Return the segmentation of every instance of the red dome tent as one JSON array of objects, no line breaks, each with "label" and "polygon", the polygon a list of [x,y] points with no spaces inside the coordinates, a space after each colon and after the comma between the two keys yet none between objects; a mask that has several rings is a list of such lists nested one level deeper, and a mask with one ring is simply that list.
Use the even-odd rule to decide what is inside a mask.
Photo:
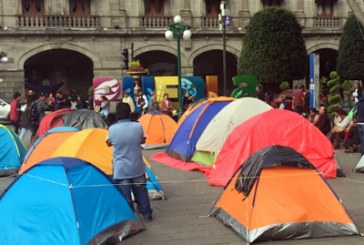
[{"label": "red dome tent", "polygon": [[337,165],[334,155],[333,146],[326,136],[321,133],[319,129],[306,119],[294,112],[286,110],[273,109],[260,114],[239,125],[231,132],[217,158],[214,167],[210,168],[207,176],[211,185],[224,186],[242,163],[257,151],[265,147],[276,145],[288,146],[294,149],[301,154],[312,163],[325,178],[331,178],[336,177]]},{"label": "red dome tent", "polygon": [[40,123],[39,127],[37,131],[37,137],[38,137],[45,134],[47,131],[55,127],[64,125],[63,124],[62,121],[63,116],[73,111],[74,111],[74,109],[66,108],[58,110],[57,110],[48,114],[44,116]]}]

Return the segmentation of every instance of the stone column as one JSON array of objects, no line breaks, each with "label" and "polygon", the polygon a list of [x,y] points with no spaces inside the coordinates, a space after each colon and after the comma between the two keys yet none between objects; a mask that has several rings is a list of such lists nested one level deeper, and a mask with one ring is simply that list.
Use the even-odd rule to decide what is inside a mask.
[{"label": "stone column", "polygon": [[125,8],[124,3],[125,0],[119,0],[119,8],[120,22],[119,26],[122,28],[126,28],[127,27],[126,24],[127,20],[126,19],[126,12]]},{"label": "stone column", "polygon": [[249,1],[247,0],[243,0],[242,3],[242,8],[243,9],[239,10],[239,21],[240,19],[239,27],[244,28],[249,24],[250,17],[249,5]]},{"label": "stone column", "polygon": [[193,73],[193,66],[185,65],[184,64],[181,68],[182,77],[183,76],[191,76],[195,75]]},{"label": "stone column", "polygon": [[190,4],[190,0],[181,0],[182,5],[182,9],[180,11],[180,15],[185,22],[189,25],[193,24],[192,23],[192,14]]},{"label": "stone column", "polygon": [[295,14],[298,21],[303,28],[305,25],[305,21],[304,4],[304,0],[297,0],[297,2]]},{"label": "stone column", "polygon": [[11,101],[14,92],[19,92],[23,94],[24,92],[24,70],[12,70],[8,69],[10,70],[4,70],[0,71],[0,97],[8,101]]}]

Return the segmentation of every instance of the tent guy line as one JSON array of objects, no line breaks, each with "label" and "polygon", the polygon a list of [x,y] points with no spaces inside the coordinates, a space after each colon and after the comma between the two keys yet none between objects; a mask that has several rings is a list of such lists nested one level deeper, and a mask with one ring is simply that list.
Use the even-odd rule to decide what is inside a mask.
[{"label": "tent guy line", "polygon": [[[104,187],[113,186],[130,185],[128,184],[112,184],[92,185],[68,185],[43,178],[25,173],[23,175],[27,176],[28,177],[38,179],[38,180],[48,182],[69,188],[73,188],[73,189],[77,188]],[[197,179],[185,181],[177,181],[173,180],[173,181],[169,180],[163,181],[159,181],[159,184],[180,184],[189,183],[206,182],[206,178],[200,178],[202,179]],[[275,177],[270,176],[268,177],[262,176],[239,178],[240,179],[256,179],[261,178],[259,179],[266,178],[281,178],[291,176],[304,176],[308,174],[288,174],[290,175],[273,176]],[[364,181],[359,181],[346,178],[341,178],[340,180],[364,185]],[[317,173],[317,175],[322,175],[319,173]],[[158,182],[150,182],[153,183],[153,184]],[[138,183],[141,184],[143,183]]]}]

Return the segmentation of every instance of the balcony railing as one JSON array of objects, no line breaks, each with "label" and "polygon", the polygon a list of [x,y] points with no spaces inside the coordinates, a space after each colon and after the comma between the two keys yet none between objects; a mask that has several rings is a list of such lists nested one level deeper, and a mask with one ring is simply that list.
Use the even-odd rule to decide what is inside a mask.
[{"label": "balcony railing", "polygon": [[73,28],[98,28],[100,24],[99,17],[97,16],[75,16],[67,15],[69,16],[61,15],[55,15],[33,16],[22,15],[18,17],[18,27],[34,28],[49,27]]},{"label": "balcony railing", "polygon": [[331,28],[339,28],[341,23],[341,18],[337,17],[317,17],[313,18],[313,27]]},{"label": "balcony railing", "polygon": [[218,28],[219,26],[219,22],[218,17],[203,16],[202,18],[201,16],[201,28],[205,29],[212,28]]},{"label": "balcony railing", "polygon": [[140,27],[149,28],[164,28],[168,26],[169,24],[173,22],[173,18],[170,16],[143,16],[139,18],[139,23]]}]

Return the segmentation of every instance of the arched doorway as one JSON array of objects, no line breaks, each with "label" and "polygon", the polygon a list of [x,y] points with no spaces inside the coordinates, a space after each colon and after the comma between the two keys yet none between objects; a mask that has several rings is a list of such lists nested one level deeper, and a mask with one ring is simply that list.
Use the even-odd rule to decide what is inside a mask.
[{"label": "arched doorway", "polygon": [[177,74],[177,57],[174,55],[168,52],[162,51],[150,51],[143,53],[134,57],[134,60],[139,60],[141,64],[144,67],[149,69],[150,75],[155,76],[176,76]]},{"label": "arched doorway", "polygon": [[328,48],[325,48],[317,50],[313,53],[319,54],[319,74],[320,78],[323,77],[329,78],[330,72],[335,71],[336,71],[336,61],[338,53],[337,50],[332,49]]},{"label": "arched doorway", "polygon": [[[200,76],[204,79],[206,75],[218,75],[218,83],[219,95],[223,95],[223,86],[224,88],[223,79],[223,55],[222,50],[210,50],[199,55],[193,60],[194,74],[196,76]],[[226,52],[226,68],[227,66],[226,73],[226,84],[228,95],[232,91],[234,86],[232,82],[232,77],[237,74],[237,60],[235,56],[231,52]]]},{"label": "arched doorway", "polygon": [[24,64],[24,68],[25,88],[34,90],[37,92],[55,93],[57,90],[69,94],[73,91],[77,92],[80,95],[87,95],[88,88],[92,85],[93,73],[93,64],[91,59],[80,53],[75,51],[62,49],[51,49],[37,54],[29,58]]}]

